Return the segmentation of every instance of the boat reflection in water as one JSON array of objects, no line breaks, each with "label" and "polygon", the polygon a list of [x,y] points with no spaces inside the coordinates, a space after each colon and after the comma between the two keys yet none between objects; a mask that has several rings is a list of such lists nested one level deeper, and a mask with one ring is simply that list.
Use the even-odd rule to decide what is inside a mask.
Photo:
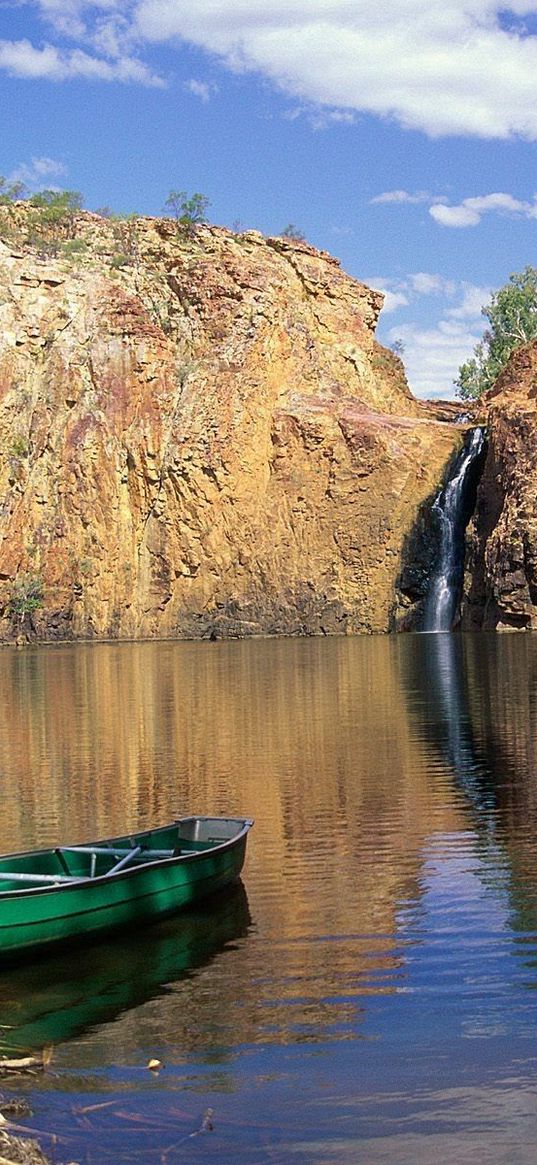
[{"label": "boat reflection in water", "polygon": [[246,935],[251,921],[245,887],[240,881],[235,887],[206,901],[203,907],[136,930],[125,931],[117,939],[76,945],[70,950],[63,948],[52,956],[38,958],[32,963],[0,973],[0,1048],[4,1054],[37,1051],[46,1046],[64,1043],[103,1023],[109,1023],[125,1012],[171,992],[173,985],[210,963],[227,945]]}]

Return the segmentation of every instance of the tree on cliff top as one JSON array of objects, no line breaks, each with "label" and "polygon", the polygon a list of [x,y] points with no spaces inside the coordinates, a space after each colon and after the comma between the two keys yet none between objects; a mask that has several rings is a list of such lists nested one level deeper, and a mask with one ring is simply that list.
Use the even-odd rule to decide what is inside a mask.
[{"label": "tree on cliff top", "polygon": [[170,209],[176,219],[179,228],[188,234],[193,232],[197,226],[207,222],[206,213],[211,201],[204,195],[198,192],[189,195],[186,191],[171,190],[164,206]]},{"label": "tree on cliff top", "polygon": [[537,268],[528,266],[520,273],[513,273],[506,284],[491,297],[490,303],[481,310],[490,325],[474,350],[474,356],[460,367],[458,377],[455,381],[459,396],[464,399],[475,399],[492,386],[514,350],[521,345],[537,337]]},{"label": "tree on cliff top", "polygon": [[13,202],[24,198],[26,193],[26,188],[24,183],[18,181],[12,182],[0,174],[0,205],[8,205]]}]

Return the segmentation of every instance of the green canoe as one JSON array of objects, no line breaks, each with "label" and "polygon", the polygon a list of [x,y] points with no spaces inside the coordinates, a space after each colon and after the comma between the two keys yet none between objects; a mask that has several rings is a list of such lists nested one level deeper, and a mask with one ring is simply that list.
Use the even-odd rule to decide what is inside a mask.
[{"label": "green canoe", "polygon": [[0,958],[18,956],[63,940],[69,940],[135,923],[185,908],[235,881],[239,876],[244,862],[247,834],[252,822],[246,819],[205,817],[186,817],[159,829],[95,842],[0,856]]}]

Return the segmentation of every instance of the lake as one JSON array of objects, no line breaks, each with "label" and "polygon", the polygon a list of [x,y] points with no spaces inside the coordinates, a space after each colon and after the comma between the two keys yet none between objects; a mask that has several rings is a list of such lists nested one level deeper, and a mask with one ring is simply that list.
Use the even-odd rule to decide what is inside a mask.
[{"label": "lake", "polygon": [[[0,974],[0,1041],[5,1054],[55,1045],[47,1074],[2,1085],[2,1091],[28,1095],[35,1115],[22,1123],[43,1134],[43,1145],[60,1162],[218,1163],[224,1165],[434,1165],[442,1158],[463,1165],[534,1165],[537,1129],[537,635],[439,635],[362,638],[4,648],[0,654],[1,784],[0,851],[7,851],[142,829],[191,812],[254,816],[242,885],[205,909]],[[152,1056],[165,1065],[156,1075],[146,1067]]]}]

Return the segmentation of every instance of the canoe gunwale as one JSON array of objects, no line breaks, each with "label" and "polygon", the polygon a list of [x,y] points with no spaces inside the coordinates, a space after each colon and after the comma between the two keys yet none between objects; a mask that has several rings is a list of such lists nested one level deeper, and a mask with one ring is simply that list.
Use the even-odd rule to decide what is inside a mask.
[{"label": "canoe gunwale", "polygon": [[[166,858],[156,858],[145,861],[138,861],[136,865],[127,865],[116,872],[107,871],[99,875],[73,876],[72,880],[30,887],[26,886],[18,889],[2,890],[0,885],[0,902],[12,899],[20,900],[39,896],[66,895],[70,892],[77,892],[86,888],[104,886],[121,881],[139,877],[149,869],[157,871],[171,868],[181,865],[190,865],[221,854],[238,846],[246,836],[253,823],[253,819],[239,818],[217,818],[210,816],[191,816],[178,819],[167,825],[133,834],[137,840],[142,839],[190,822],[224,822],[235,821],[241,828],[230,838],[216,842],[203,850],[186,851]],[[64,849],[67,853],[70,847],[53,846],[42,850],[26,851],[0,855],[0,861],[60,852]],[[120,842],[131,835],[124,835],[124,838],[106,838],[95,840],[94,847],[107,846],[114,854],[114,842]],[[84,846],[91,847],[92,843],[80,843]]]}]

